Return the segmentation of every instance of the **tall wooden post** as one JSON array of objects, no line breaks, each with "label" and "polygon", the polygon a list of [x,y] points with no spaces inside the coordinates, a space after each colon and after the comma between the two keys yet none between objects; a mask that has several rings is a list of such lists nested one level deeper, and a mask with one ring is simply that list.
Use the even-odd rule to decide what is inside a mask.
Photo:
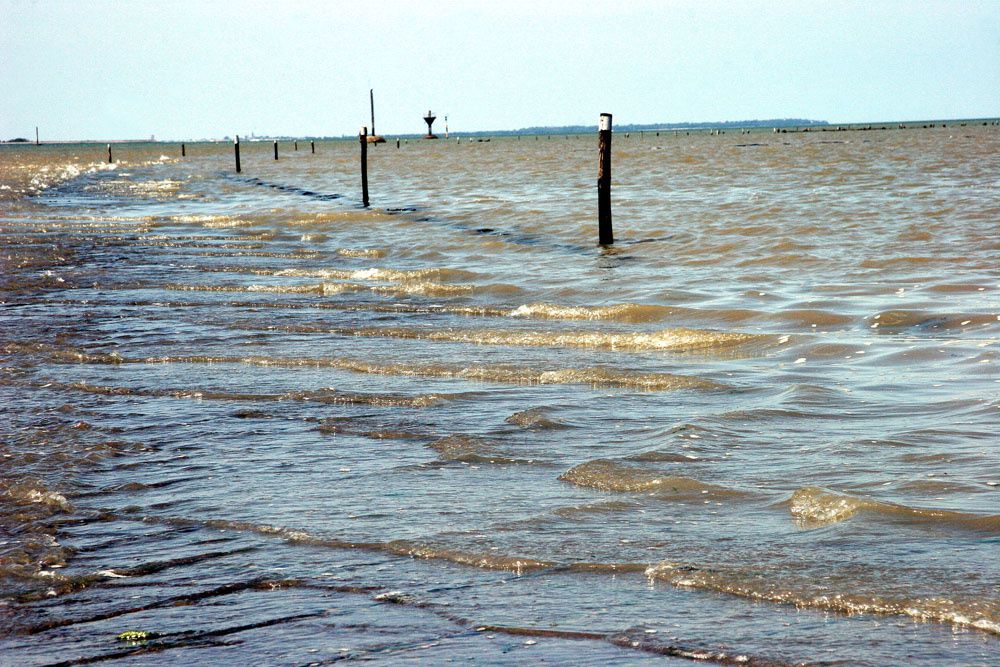
[{"label": "tall wooden post", "polygon": [[112,148],[111,143],[107,144],[107,152],[108,162],[109,164],[113,163]]},{"label": "tall wooden post", "polygon": [[610,245],[614,243],[610,197],[611,183],[611,154],[612,132],[612,115],[608,113],[601,113],[599,127],[599,156],[598,179],[599,245]]},{"label": "tall wooden post", "polygon": [[368,179],[367,174],[367,127],[362,127],[360,134],[361,160],[361,170],[362,196],[363,206],[367,208],[369,204]]},{"label": "tall wooden post", "polygon": [[237,134],[234,141],[235,167],[236,173],[241,173],[240,148],[240,142]]},{"label": "tall wooden post", "polygon": [[311,147],[311,153],[314,154],[315,154],[315,141],[311,141],[310,143]]},{"label": "tall wooden post", "polygon": [[184,157],[186,156],[186,147],[184,143],[182,143],[181,146],[181,156]]},{"label": "tall wooden post", "polygon": [[278,161],[278,141],[274,139],[273,144],[274,156],[274,160]]}]

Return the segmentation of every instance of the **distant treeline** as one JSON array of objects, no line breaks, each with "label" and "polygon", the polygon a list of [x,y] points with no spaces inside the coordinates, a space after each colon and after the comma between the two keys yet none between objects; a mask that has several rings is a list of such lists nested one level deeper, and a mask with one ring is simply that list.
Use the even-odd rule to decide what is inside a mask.
[{"label": "distant treeline", "polygon": [[[783,119],[746,120],[736,121],[632,124],[615,125],[614,130],[620,133],[646,131],[702,130],[745,128],[784,128],[826,126],[830,125],[828,121],[792,118]],[[597,123],[591,125],[535,126],[509,130],[454,131],[450,134],[457,137],[497,137],[523,135],[562,135],[594,133]],[[391,136],[408,139],[413,138],[422,138],[421,134],[395,134]],[[339,137],[343,139],[355,138],[352,134]],[[444,137],[438,129],[439,136]]]},{"label": "distant treeline", "polygon": [[[615,125],[614,130],[619,132],[662,131],[703,129],[724,129],[766,127],[771,128],[776,127],[780,128],[818,126],[829,126],[828,121],[804,119],[786,118],[788,119],[776,119],[706,122],[660,123],[646,124],[629,124]],[[593,132],[595,125],[573,125],[575,126],[530,127],[512,131],[502,131],[487,133],[495,135],[520,134],[576,134]],[[477,132],[464,134],[481,134]]]}]

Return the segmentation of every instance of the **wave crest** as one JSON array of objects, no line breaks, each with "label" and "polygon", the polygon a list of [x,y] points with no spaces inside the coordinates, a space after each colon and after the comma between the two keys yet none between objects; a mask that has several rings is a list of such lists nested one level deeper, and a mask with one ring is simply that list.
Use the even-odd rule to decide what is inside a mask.
[{"label": "wave crest", "polygon": [[851,518],[860,512],[867,512],[883,517],[911,523],[930,523],[995,534],[1000,533],[1000,515],[983,515],[939,509],[913,507],[835,492],[811,486],[798,489],[787,502],[790,512],[800,526],[808,529],[840,522]]},{"label": "wave crest", "polygon": [[837,612],[849,615],[862,614],[893,615],[905,616],[922,621],[931,621],[973,628],[994,634],[1000,634],[1000,601],[979,599],[955,600],[939,597],[912,597],[876,594],[867,594],[825,589],[818,584],[783,582],[776,577],[757,571],[707,569],[670,562],[663,562],[647,568],[645,574],[651,581],[662,581],[678,587],[719,592],[755,600]]},{"label": "wave crest", "polygon": [[662,498],[675,499],[714,497],[730,497],[747,495],[743,492],[681,476],[662,476],[653,471],[607,459],[598,459],[575,466],[558,478],[582,487],[615,492],[648,493]]}]

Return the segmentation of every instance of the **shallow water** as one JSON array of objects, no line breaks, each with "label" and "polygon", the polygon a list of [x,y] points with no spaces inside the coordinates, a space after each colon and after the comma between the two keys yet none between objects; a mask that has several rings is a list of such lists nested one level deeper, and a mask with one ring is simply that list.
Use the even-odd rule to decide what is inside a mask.
[{"label": "shallow water", "polygon": [[[338,661],[617,664],[707,661],[723,664],[990,664],[1000,645],[1000,136],[995,126],[771,135],[615,135],[613,194],[616,245],[596,248],[596,136],[392,143],[369,150],[372,209],[360,208],[356,142],[283,145],[276,163],[269,144],[243,143],[243,174],[233,174],[230,144],[153,145],[116,145],[114,166],[95,145],[0,147],[0,620],[0,664],[46,664],[102,661],[307,664]],[[154,633],[135,642],[115,639],[127,629]]]}]

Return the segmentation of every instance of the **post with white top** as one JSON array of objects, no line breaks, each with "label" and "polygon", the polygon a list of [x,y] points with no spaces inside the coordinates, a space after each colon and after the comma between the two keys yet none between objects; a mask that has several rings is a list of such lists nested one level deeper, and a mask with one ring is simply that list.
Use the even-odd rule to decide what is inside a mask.
[{"label": "post with white top", "polygon": [[278,161],[278,142],[279,141],[275,140],[273,142],[274,160]]},{"label": "post with white top", "polygon": [[599,245],[610,245],[614,243],[610,197],[611,183],[611,154],[612,132],[612,115],[608,113],[601,113],[599,124],[599,157],[598,180]]},{"label": "post with white top", "polygon": [[368,180],[367,173],[367,149],[368,137],[367,126],[362,126],[359,136],[361,153],[360,164],[361,170],[362,198],[363,206],[367,208],[369,205]]},{"label": "post with white top", "polygon": [[234,140],[235,167],[236,173],[241,173],[240,148],[240,143],[238,135],[237,135]]}]

